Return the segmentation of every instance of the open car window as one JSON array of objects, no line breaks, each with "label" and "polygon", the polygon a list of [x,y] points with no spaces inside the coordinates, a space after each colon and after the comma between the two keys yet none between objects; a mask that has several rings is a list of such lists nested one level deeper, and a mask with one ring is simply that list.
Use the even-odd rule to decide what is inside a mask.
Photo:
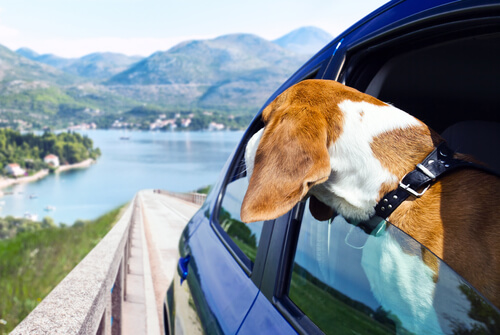
[{"label": "open car window", "polygon": [[443,262],[416,241],[394,226],[380,218],[361,228],[349,223],[339,215],[328,221],[318,221],[306,210],[302,220],[290,280],[288,297],[294,307],[306,316],[305,320],[312,323],[326,334],[352,333],[363,334],[489,334],[500,332],[500,312],[483,298],[466,282]]}]

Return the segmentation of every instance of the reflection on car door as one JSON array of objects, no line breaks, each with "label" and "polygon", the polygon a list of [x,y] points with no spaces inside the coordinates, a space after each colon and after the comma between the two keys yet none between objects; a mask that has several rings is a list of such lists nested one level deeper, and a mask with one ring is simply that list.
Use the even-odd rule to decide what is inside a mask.
[{"label": "reflection on car door", "polygon": [[181,260],[189,256],[186,279],[181,283],[179,274],[177,274],[174,283],[174,300],[176,312],[174,322],[176,334],[195,334],[199,333],[218,334],[235,333],[257,295],[257,288],[220,241],[218,237],[214,232],[207,219],[186,242],[180,244]]}]

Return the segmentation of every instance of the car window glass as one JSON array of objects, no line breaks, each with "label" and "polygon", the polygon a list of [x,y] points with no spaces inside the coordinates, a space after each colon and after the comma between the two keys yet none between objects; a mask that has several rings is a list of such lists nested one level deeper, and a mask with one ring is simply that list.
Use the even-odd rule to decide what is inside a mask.
[{"label": "car window glass", "polygon": [[500,329],[500,313],[483,299],[459,276],[445,264],[410,237],[382,219],[373,220],[362,229],[349,223],[339,215],[328,221],[316,221],[307,209],[301,224],[289,291],[289,298],[314,323],[326,334],[352,333],[361,334],[442,334],[497,333]]},{"label": "car window glass", "polygon": [[263,226],[263,221],[256,222],[248,224],[242,222],[240,216],[240,211],[244,196],[248,187],[248,181],[244,159],[241,157],[232,172],[223,197],[219,211],[218,220],[219,224],[232,240],[251,261],[255,262],[258,244]]}]

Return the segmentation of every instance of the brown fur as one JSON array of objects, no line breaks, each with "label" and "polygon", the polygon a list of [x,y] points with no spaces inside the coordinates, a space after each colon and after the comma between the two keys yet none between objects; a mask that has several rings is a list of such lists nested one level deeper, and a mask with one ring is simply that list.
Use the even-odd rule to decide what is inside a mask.
[{"label": "brown fur", "polygon": [[[333,81],[307,80],[296,85],[284,92],[263,111],[262,117],[265,124],[265,129],[255,157],[254,170],[242,207],[241,216],[244,222],[273,219],[287,212],[309,192],[310,188],[327,180],[331,172],[328,148],[341,134],[343,117],[337,106],[342,100],[366,101],[376,105],[386,105],[379,100]],[[389,217],[389,221],[417,240],[452,267],[496,305],[500,307],[500,207],[496,193],[500,187],[500,178],[474,169],[466,169],[453,172],[437,181],[421,198],[410,197]],[[374,154],[384,167],[399,178],[415,168],[442,139],[422,123],[421,127],[389,132],[374,139],[370,146]],[[398,186],[394,183],[382,186],[379,197]]]}]

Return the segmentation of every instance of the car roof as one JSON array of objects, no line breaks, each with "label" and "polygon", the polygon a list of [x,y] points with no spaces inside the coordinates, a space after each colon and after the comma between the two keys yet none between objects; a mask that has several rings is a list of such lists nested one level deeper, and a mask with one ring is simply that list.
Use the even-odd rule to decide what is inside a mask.
[{"label": "car roof", "polygon": [[360,48],[374,39],[384,35],[404,29],[412,29],[412,26],[431,20],[436,20],[455,15],[469,15],[471,11],[478,10],[487,10],[493,7],[498,9],[500,5],[496,0],[436,0],[432,1],[410,0],[394,0],[387,3],[363,18],[354,24],[345,31],[336,37],[300,68],[286,81],[280,87],[266,102],[263,108],[266,106],[282,92],[293,84],[306,78],[307,74],[313,72],[315,68],[319,68],[321,63],[328,59],[339,50],[345,53],[346,50],[350,50],[354,47]]}]

